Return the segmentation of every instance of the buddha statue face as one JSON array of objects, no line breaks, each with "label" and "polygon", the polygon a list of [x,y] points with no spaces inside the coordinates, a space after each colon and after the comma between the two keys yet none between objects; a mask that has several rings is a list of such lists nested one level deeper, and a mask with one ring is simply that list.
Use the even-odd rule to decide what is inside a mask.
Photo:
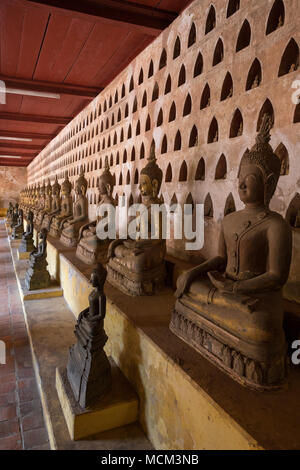
[{"label": "buddha statue face", "polygon": [[153,187],[150,179],[147,175],[143,174],[140,177],[139,189],[142,197],[151,196],[153,193]]},{"label": "buddha statue face", "polygon": [[241,166],[239,176],[239,187],[238,185],[240,199],[244,204],[248,204],[257,205],[264,204],[264,182],[263,175],[259,167],[253,164],[246,164]]}]

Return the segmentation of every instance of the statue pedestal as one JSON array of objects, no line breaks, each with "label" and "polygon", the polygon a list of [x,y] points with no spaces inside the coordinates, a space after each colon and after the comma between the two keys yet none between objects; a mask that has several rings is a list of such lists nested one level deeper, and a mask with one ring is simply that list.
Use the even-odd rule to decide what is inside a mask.
[{"label": "statue pedestal", "polygon": [[86,409],[82,409],[75,400],[72,390],[67,377],[67,373],[66,369],[60,368],[56,368],[56,388],[60,402],[70,435],[72,440],[78,440],[101,432],[130,424],[138,420],[138,398],[131,386],[112,358],[109,358],[111,364],[112,378],[112,388],[103,396],[99,400],[92,408]]},{"label": "statue pedestal", "polygon": [[20,252],[18,249],[17,253],[19,261],[20,260],[25,260],[23,259],[28,260],[30,257],[30,253],[31,253],[30,251],[26,252]]},{"label": "statue pedestal", "polygon": [[25,300],[43,299],[63,296],[63,289],[54,281],[52,281],[50,286],[48,288],[33,290],[29,290],[26,285],[25,283],[25,279],[21,279],[20,281],[21,295],[22,299]]}]

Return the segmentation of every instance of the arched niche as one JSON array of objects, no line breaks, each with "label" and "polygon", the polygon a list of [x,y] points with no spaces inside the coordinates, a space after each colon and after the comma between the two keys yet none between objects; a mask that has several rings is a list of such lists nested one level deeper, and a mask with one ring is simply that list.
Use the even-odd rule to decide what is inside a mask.
[{"label": "arched niche", "polygon": [[170,163],[169,162],[167,169],[165,177],[165,182],[172,182],[172,168]]},{"label": "arched niche", "polygon": [[207,34],[215,28],[216,24],[216,14],[215,9],[213,5],[211,5],[207,18],[206,22],[205,31],[205,35]]},{"label": "arched niche", "polygon": [[201,53],[202,52],[199,52],[195,63],[194,70],[194,75],[193,73],[194,78],[202,74],[203,70],[203,57]]},{"label": "arched niche", "polygon": [[197,146],[198,142],[198,131],[196,125],[194,125],[191,131],[189,141],[189,148]]},{"label": "arched niche", "polygon": [[166,66],[167,64],[167,53],[165,49],[164,48],[161,54],[159,65],[159,70],[160,70]]},{"label": "arched niche", "polygon": [[241,113],[239,109],[238,108],[235,112],[233,117],[232,120],[230,128],[230,133],[229,137],[232,138],[238,137],[242,135],[243,133],[243,118]]},{"label": "arched niche", "polygon": [[295,40],[291,38],[283,53],[278,73],[278,77],[280,77],[293,72],[297,70],[299,66],[299,47]]},{"label": "arched niche", "polygon": [[217,180],[226,179],[227,175],[227,162],[225,157],[224,154],[222,154],[219,159],[216,167],[215,174],[215,180]]},{"label": "arched niche", "polygon": [[173,55],[173,59],[175,59],[180,56],[181,50],[181,42],[179,36],[177,36],[174,46]]},{"label": "arched niche", "polygon": [[212,200],[210,194],[211,193],[208,193],[205,199],[204,204],[204,216],[208,218],[213,218],[213,205]]},{"label": "arched niche", "polygon": [[248,20],[245,20],[238,36],[236,47],[236,52],[238,52],[242,50],[250,45],[251,37],[251,29]]},{"label": "arched niche", "polygon": [[170,109],[169,116],[169,122],[171,122],[175,120],[176,118],[176,106],[174,101],[173,101]]},{"label": "arched niche", "polygon": [[186,182],[187,180],[187,165],[185,160],[184,160],[181,165],[179,175],[179,182]]},{"label": "arched niche", "polygon": [[230,193],[227,198],[225,203],[224,212],[224,216],[225,216],[231,213],[236,211],[236,208],[234,199],[232,193]]},{"label": "arched niche", "polygon": [[178,130],[176,134],[174,145],[174,151],[178,151],[181,150],[181,134],[179,130]]},{"label": "arched niche", "polygon": [[171,92],[171,87],[172,83],[170,74],[169,74],[166,82],[165,89],[165,95]]},{"label": "arched niche", "polygon": [[282,143],[280,143],[276,149],[274,153],[277,155],[281,162],[281,169],[280,174],[281,176],[290,174],[289,173],[289,157],[288,152],[284,144]]},{"label": "arched niche", "polygon": [[300,103],[298,103],[295,108],[293,119],[293,123],[299,123],[300,121]]},{"label": "arched niche", "polygon": [[186,81],[186,70],[184,65],[182,65],[180,71],[178,81],[178,87],[182,86]]},{"label": "arched niche", "polygon": [[258,117],[257,126],[257,133],[260,129],[263,117],[266,113],[271,119],[271,127],[275,126],[274,125],[275,120],[274,111],[271,101],[268,99],[266,99],[261,109]]},{"label": "arched niche", "polygon": [[210,106],[210,88],[208,84],[207,82],[204,88],[201,96],[200,105],[200,110],[204,109]]},{"label": "arched niche", "polygon": [[189,34],[188,41],[188,47],[191,47],[196,41],[196,36],[197,36],[195,24],[193,23],[192,23]]},{"label": "arched niche", "polygon": [[284,25],[285,17],[285,9],[284,4],[282,0],[275,0],[269,15],[266,30],[266,36],[279,28]]},{"label": "arched niche", "polygon": [[163,113],[162,109],[160,109],[157,120],[157,127],[161,126],[163,123]]},{"label": "arched niche", "polygon": [[165,134],[162,141],[161,152],[163,154],[167,153],[167,148],[168,144],[167,143],[167,137]]},{"label": "arched niche", "polygon": [[183,110],[183,116],[186,116],[190,114],[192,110],[192,100],[190,94],[188,94],[186,98]]},{"label": "arched niche", "polygon": [[227,72],[227,73],[224,80],[221,92],[221,96],[220,100],[223,101],[227,99],[232,97],[233,93],[233,81],[230,72]]},{"label": "arched niche", "polygon": [[205,162],[203,158],[204,157],[201,157],[198,163],[195,174],[195,181],[204,181],[205,179]]},{"label": "arched niche", "polygon": [[262,78],[262,72],[261,65],[258,59],[256,58],[253,62],[250,68],[247,79],[246,86],[246,90],[250,90],[256,88],[260,85]]},{"label": "arched niche", "polygon": [[211,65],[215,66],[221,62],[223,61],[224,55],[224,47],[223,42],[221,38],[219,38],[214,51],[213,60],[213,64]]},{"label": "arched niche", "polygon": [[218,125],[217,121],[215,117],[213,117],[213,118],[210,125],[208,134],[208,138],[207,142],[209,143],[213,143],[218,141]]},{"label": "arched niche", "polygon": [[227,10],[227,18],[228,18],[238,11],[240,7],[240,0],[229,0]]}]

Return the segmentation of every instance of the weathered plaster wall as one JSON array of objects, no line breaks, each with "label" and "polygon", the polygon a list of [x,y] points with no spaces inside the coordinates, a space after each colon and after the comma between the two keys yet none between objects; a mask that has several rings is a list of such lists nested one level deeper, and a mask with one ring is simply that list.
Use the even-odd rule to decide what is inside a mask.
[{"label": "weathered plaster wall", "polygon": [[[228,0],[197,0],[183,12],[181,16],[148,47],[50,143],[29,166],[29,185],[58,174],[61,182],[66,170],[72,182],[76,180],[81,165],[84,166],[89,185],[88,192],[90,218],[94,217],[98,200],[97,181],[107,155],[116,179],[115,195],[125,195],[136,203],[138,196],[138,175],[145,164],[153,138],[155,142],[158,162],[164,173],[162,191],[164,201],[206,203],[205,244],[200,254],[206,257],[215,254],[220,221],[224,214],[227,198],[232,195],[236,208],[242,207],[237,190],[237,174],[239,162],[245,150],[253,145],[260,113],[264,105],[273,108],[274,116],[271,145],[288,160],[289,169],[281,177],[271,207],[285,216],[300,187],[299,162],[300,143],[299,139],[300,119],[292,99],[294,81],[300,78],[299,69],[286,74],[279,77],[279,68],[287,46],[293,38],[296,44],[286,53],[289,60],[300,41],[298,0],[284,0],[284,25],[269,34],[265,33],[274,0],[241,0],[239,10],[227,18]],[[257,88],[245,90],[251,67],[256,58],[261,65],[261,82]],[[195,260],[195,253],[186,253],[183,248],[183,241],[170,240],[167,245],[170,254]],[[236,47],[245,19],[250,24],[250,44],[236,53]],[[221,93],[228,72],[232,79],[232,97],[221,101]],[[205,35],[208,16],[212,3],[216,14],[215,27]],[[243,127],[241,136],[230,137],[230,128],[239,127],[236,111],[241,112]],[[213,67],[213,58],[220,39],[223,44],[223,60]],[[200,109],[203,95],[206,85],[210,88],[210,103],[206,108]],[[215,117],[218,127],[218,138],[209,143],[212,123]],[[227,165],[220,168],[221,179],[216,179],[216,169],[222,153]],[[174,58],[175,45],[180,41],[179,55]],[[199,75],[194,73],[197,60],[203,63],[198,69]],[[170,121],[172,104],[176,113]]]},{"label": "weathered plaster wall", "polygon": [[27,169],[25,168],[12,167],[0,166],[0,209],[6,209],[10,201],[14,203],[18,202],[19,198],[19,194],[22,189],[27,185]]}]

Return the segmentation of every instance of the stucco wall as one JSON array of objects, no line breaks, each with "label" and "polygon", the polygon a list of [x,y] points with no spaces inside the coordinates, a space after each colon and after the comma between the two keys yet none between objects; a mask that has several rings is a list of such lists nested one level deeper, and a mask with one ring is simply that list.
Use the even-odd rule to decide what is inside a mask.
[{"label": "stucco wall", "polygon": [[18,202],[19,198],[19,194],[22,189],[27,185],[27,169],[25,168],[12,167],[0,166],[0,209],[6,209],[10,201],[14,203]]},{"label": "stucco wall", "polygon": [[[285,216],[291,202],[299,191],[300,181],[299,169],[300,129],[299,115],[295,118],[296,105],[292,102],[293,82],[300,79],[299,69],[278,77],[280,65],[288,44],[293,40],[298,48],[300,43],[298,0],[284,0],[284,25],[266,35],[267,24],[274,0],[241,0],[239,10],[227,18],[228,0],[196,0],[182,13],[180,17],[151,44],[49,144],[29,166],[29,183],[42,182],[46,177],[58,174],[61,183],[66,170],[72,182],[76,180],[81,165],[84,166],[89,184],[88,193],[90,218],[94,217],[98,200],[97,179],[103,168],[105,156],[109,158],[112,173],[116,176],[115,196],[124,194],[135,202],[138,198],[138,175],[146,162],[152,140],[155,139],[157,160],[164,173],[162,188],[164,202],[177,201],[183,205],[187,200],[202,204],[211,198],[212,208],[206,219],[204,247],[200,254],[206,257],[216,253],[219,225],[222,218],[228,197],[233,197],[236,209],[243,208],[237,193],[237,171],[242,154],[254,144],[258,120],[262,109],[273,108],[274,120],[271,143],[273,149],[285,153],[289,168],[281,177],[271,207]],[[251,67],[256,58],[261,65],[261,82],[257,88],[245,90]],[[169,240],[168,252],[177,256],[195,259],[195,254],[183,251],[183,241]],[[247,19],[251,31],[250,44],[236,53],[239,35]],[[242,114],[243,127],[241,136],[230,137],[230,132],[237,110]],[[231,74],[233,86],[232,97],[221,101],[221,93],[227,73]],[[205,35],[208,14],[213,3],[216,19],[215,27]],[[213,67],[213,59],[219,40],[224,44],[223,60]],[[207,84],[210,89],[210,105],[200,110],[203,92]],[[209,144],[212,123],[215,117],[218,127],[218,140]],[[226,160],[227,169],[221,168],[221,179],[216,179],[216,169],[222,153]],[[200,52],[203,63],[195,77],[195,66]],[[172,103],[176,110],[176,118],[169,123]],[[206,172],[196,171],[202,157]],[[180,54],[174,59],[174,50],[180,40]],[[179,87],[179,77],[185,76],[182,83]],[[165,90],[169,81],[172,91]],[[191,132],[195,125],[197,137]],[[143,107],[144,96],[148,103]],[[153,95],[158,88],[157,99]],[[153,65],[153,74],[149,73]]]}]

